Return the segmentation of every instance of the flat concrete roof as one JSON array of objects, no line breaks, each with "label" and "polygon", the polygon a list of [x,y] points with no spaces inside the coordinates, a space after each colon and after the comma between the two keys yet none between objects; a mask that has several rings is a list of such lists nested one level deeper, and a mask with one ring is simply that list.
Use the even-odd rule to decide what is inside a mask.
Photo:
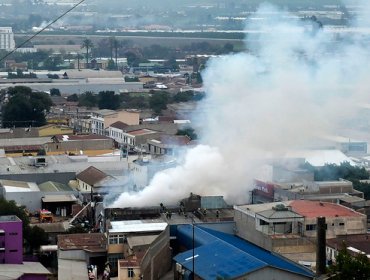
[{"label": "flat concrete roof", "polygon": [[[1,280],[2,279],[18,279],[24,275],[27,274],[48,275],[52,274],[40,263],[38,262],[23,262],[23,264],[1,264],[0,269]],[[69,278],[67,279],[71,279],[73,278]]]}]

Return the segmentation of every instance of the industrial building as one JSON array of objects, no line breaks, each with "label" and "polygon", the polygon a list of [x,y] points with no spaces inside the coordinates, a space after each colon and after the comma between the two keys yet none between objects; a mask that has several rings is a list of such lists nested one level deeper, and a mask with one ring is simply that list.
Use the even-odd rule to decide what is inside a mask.
[{"label": "industrial building", "polygon": [[177,227],[177,242],[186,250],[173,258],[176,263],[174,274],[174,279],[178,280],[183,279],[251,279],[258,280],[273,279],[278,280],[297,279],[313,279],[313,273],[304,267],[294,263],[278,255],[263,249],[233,235],[210,229],[197,225],[181,225]]}]

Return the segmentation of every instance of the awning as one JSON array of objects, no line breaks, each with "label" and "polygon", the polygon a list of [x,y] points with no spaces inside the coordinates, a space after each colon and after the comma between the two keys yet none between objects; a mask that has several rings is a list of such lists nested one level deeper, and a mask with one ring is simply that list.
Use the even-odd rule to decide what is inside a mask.
[{"label": "awning", "polygon": [[73,195],[46,195],[42,198],[42,202],[46,203],[57,202],[76,202],[77,200],[77,198]]}]

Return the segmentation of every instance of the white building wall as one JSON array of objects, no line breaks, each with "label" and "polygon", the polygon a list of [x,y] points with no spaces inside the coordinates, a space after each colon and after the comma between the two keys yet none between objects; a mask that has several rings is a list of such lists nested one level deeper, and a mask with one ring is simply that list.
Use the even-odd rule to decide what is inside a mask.
[{"label": "white building wall", "polygon": [[14,49],[15,47],[14,34],[12,30],[12,27],[0,27],[0,49],[9,51]]}]

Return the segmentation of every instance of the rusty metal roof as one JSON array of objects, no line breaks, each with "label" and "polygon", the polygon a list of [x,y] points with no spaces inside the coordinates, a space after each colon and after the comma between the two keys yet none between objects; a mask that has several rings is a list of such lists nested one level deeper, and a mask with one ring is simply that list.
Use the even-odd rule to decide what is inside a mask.
[{"label": "rusty metal roof", "polygon": [[90,252],[105,252],[106,250],[107,238],[101,233],[85,233],[81,234],[74,234],[62,235],[58,235],[58,248],[61,250],[84,250]]}]

